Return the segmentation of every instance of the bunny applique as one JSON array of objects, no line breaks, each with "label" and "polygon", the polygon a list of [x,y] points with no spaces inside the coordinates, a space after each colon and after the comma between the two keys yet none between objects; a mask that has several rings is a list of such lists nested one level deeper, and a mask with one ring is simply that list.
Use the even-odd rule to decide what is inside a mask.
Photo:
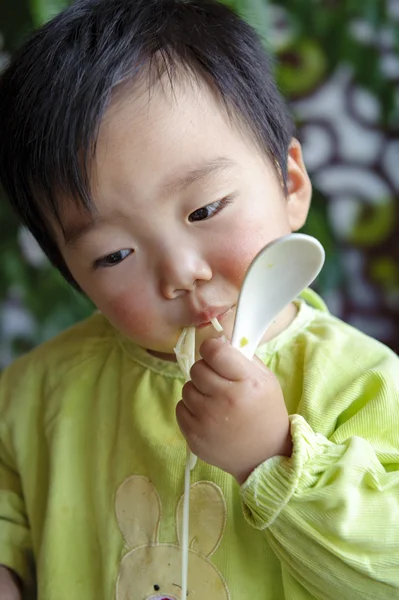
[{"label": "bunny applique", "polygon": [[[161,501],[157,491],[149,479],[141,476],[131,476],[122,483],[116,494],[116,516],[127,546],[129,550],[122,560],[117,581],[116,600],[181,600],[181,541],[183,506],[183,496],[178,503],[176,513],[176,531],[177,543],[158,543],[158,535],[161,518]],[[188,600],[229,600],[230,596],[226,583],[222,575],[209,559],[219,546],[225,529],[227,514],[225,499],[220,488],[211,482],[201,481],[192,485],[190,489],[190,529],[188,583]]]}]

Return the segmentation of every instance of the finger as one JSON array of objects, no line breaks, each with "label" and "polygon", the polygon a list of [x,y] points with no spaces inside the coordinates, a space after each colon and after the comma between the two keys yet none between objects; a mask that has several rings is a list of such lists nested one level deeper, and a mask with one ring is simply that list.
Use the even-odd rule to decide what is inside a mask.
[{"label": "finger", "polygon": [[199,391],[191,381],[189,381],[184,385],[182,393],[182,401],[187,410],[190,412],[193,417],[197,418],[201,416],[204,412],[204,401],[206,397]]},{"label": "finger", "polygon": [[215,395],[221,384],[225,380],[221,380],[220,376],[203,360],[199,360],[192,366],[190,373],[191,381],[198,391],[209,397]]},{"label": "finger", "polygon": [[232,381],[241,381],[247,378],[253,371],[253,366],[250,360],[243,355],[240,351],[217,338],[204,341],[199,350],[200,354],[207,365],[209,365],[217,374],[226,379]]},{"label": "finger", "polygon": [[195,428],[195,424],[196,422],[195,418],[185,405],[183,401],[179,401],[176,407],[176,419],[180,429],[183,435],[187,440],[192,432]]},{"label": "finger", "polygon": [[251,361],[253,365],[257,366],[258,367],[265,372],[272,372],[266,366],[263,362],[258,356],[254,355],[254,356]]}]

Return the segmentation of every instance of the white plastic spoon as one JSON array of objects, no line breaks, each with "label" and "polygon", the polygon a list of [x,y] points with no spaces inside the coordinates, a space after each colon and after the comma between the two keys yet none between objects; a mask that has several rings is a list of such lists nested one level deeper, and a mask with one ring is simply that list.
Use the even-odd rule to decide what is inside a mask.
[{"label": "white plastic spoon", "polygon": [[325,252],[319,241],[312,237],[304,234],[290,234],[272,242],[262,249],[252,262],[247,272],[243,282],[239,297],[231,344],[251,360],[257,347],[269,326],[282,310],[300,294],[318,275],[323,265],[325,257]]}]

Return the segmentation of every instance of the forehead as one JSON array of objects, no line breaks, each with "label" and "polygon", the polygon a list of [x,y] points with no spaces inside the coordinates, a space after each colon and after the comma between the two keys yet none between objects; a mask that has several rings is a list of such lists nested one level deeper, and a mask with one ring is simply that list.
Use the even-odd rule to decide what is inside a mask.
[{"label": "forehead", "polygon": [[165,75],[149,89],[144,82],[134,86],[125,84],[115,91],[112,101],[101,123],[92,173],[92,185],[96,185],[99,193],[104,185],[121,186],[125,183],[139,187],[143,182],[150,187],[158,181],[164,180],[180,171],[191,170],[221,158],[226,161],[247,163],[248,159],[265,161],[266,155],[260,151],[247,128],[228,113],[223,102],[213,88],[197,78],[179,77],[172,83]]},{"label": "forehead", "polygon": [[174,74],[172,79],[165,73],[150,85],[148,80],[142,77],[132,84],[128,82],[115,87],[110,105],[103,118],[100,127],[97,148],[104,152],[104,146],[123,142],[128,139],[129,144],[132,148],[139,147],[143,153],[152,149],[152,143],[158,144],[160,153],[164,148],[164,143],[169,141],[171,150],[174,141],[178,141],[186,150],[190,143],[203,142],[196,152],[206,147],[205,140],[216,140],[222,136],[224,140],[229,139],[246,145],[253,152],[264,154],[257,146],[250,128],[236,112],[228,108],[217,89],[205,77],[184,72],[179,74]]}]

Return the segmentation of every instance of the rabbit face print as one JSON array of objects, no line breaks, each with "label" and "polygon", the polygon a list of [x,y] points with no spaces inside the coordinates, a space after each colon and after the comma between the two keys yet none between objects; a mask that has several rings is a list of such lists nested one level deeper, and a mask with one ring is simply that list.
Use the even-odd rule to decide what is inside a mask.
[{"label": "rabbit face print", "polygon": [[[182,533],[183,497],[178,502],[176,513],[176,533],[177,543],[158,543],[158,534],[162,510],[160,497],[154,486],[147,478],[139,476],[131,476],[122,483],[116,494],[116,512],[118,523],[129,551],[122,560],[117,581],[116,600],[181,600],[181,560],[182,554],[180,544]],[[200,481],[190,487],[190,533],[189,548],[188,593],[190,600],[207,598],[207,600],[230,600],[230,596],[225,580],[210,559],[218,547],[223,536],[227,514],[225,500],[219,487],[210,482]]]}]

